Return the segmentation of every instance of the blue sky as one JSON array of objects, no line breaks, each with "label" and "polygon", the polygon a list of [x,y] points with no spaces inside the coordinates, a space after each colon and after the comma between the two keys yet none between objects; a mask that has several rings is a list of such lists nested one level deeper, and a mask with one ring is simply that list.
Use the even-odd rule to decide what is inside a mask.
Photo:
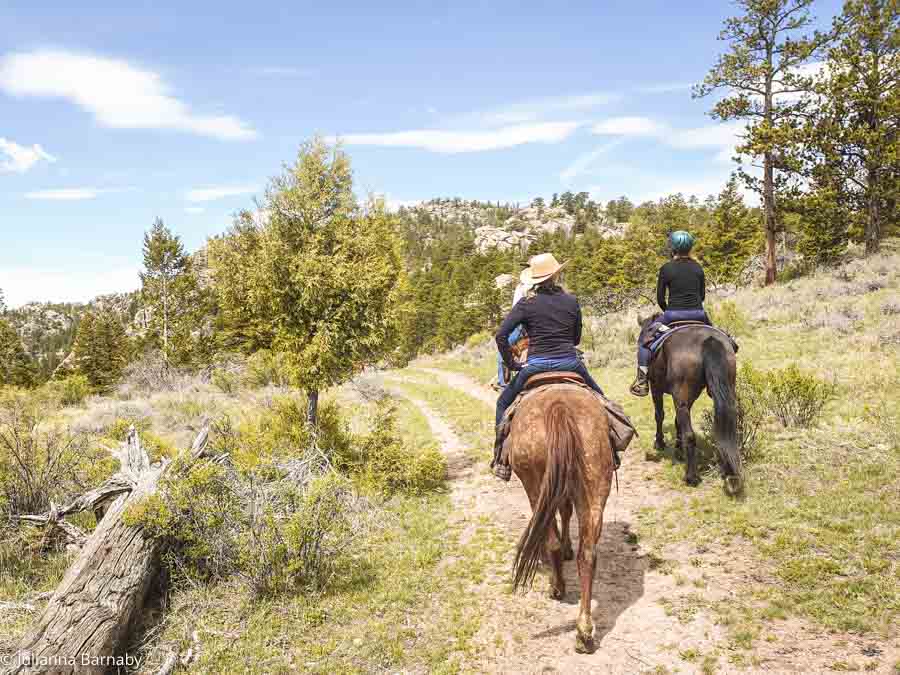
[{"label": "blue sky", "polygon": [[[523,202],[537,195],[586,190],[602,201],[624,194],[638,201],[677,191],[702,195],[717,191],[733,168],[729,159],[739,128],[715,124],[706,114],[710,100],[692,101],[688,87],[702,78],[723,46],[715,38],[732,5],[721,0],[550,2],[254,2],[13,2],[0,3],[0,285],[12,306],[32,300],[86,300],[98,293],[137,288],[142,234],[158,215],[194,249],[229,226],[232,212],[247,207],[303,140],[316,133],[343,139],[353,161],[359,193],[383,192],[394,204],[444,196]],[[836,0],[820,0],[815,13],[826,20],[838,9]]]}]

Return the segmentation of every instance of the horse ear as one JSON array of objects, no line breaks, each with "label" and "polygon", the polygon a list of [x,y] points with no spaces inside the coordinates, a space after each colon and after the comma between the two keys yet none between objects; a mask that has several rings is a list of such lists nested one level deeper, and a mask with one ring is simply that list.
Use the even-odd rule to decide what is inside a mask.
[{"label": "horse ear", "polygon": [[646,320],[642,315],[638,314],[637,317],[637,323],[639,327],[643,327],[644,324]]}]

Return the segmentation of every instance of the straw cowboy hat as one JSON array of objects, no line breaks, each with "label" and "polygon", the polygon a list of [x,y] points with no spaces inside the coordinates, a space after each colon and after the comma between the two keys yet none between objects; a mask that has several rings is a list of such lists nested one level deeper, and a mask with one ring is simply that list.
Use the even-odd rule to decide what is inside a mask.
[{"label": "straw cowboy hat", "polygon": [[533,256],[530,261],[529,273],[533,284],[538,284],[552,277],[561,271],[569,262],[560,264],[550,252]]}]

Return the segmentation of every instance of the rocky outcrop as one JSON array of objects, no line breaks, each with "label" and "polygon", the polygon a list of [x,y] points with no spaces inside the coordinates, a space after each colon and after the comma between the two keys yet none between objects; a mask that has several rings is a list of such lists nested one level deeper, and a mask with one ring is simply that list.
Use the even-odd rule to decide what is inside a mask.
[{"label": "rocky outcrop", "polygon": [[475,229],[475,245],[478,252],[483,253],[496,248],[501,251],[516,250],[524,253],[535,238],[533,234],[489,226],[483,226]]}]

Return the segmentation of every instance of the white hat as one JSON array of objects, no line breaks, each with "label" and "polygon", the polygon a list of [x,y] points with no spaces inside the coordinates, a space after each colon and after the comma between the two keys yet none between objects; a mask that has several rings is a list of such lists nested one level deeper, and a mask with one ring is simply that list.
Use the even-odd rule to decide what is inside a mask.
[{"label": "white hat", "polygon": [[538,284],[554,276],[566,266],[568,262],[560,264],[551,253],[545,253],[534,256],[530,260],[530,266],[529,270],[531,279],[533,284]]}]

